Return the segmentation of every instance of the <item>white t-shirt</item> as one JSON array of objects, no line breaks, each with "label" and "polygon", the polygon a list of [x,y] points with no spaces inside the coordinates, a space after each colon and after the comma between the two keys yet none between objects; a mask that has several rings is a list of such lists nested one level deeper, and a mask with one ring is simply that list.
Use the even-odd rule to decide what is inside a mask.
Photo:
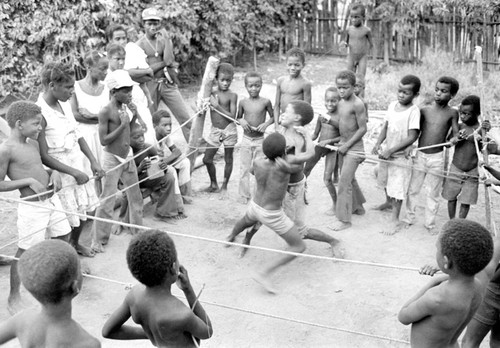
[{"label": "white t-shirt", "polygon": [[[391,148],[402,142],[404,139],[408,137],[408,130],[413,129],[420,130],[420,109],[415,105],[411,105],[408,109],[401,111],[396,111],[395,108],[398,103],[397,101],[390,103],[384,120],[387,121],[387,129],[386,138],[382,146],[383,150]],[[392,156],[394,157],[403,156],[405,151],[401,150],[396,152]]]}]

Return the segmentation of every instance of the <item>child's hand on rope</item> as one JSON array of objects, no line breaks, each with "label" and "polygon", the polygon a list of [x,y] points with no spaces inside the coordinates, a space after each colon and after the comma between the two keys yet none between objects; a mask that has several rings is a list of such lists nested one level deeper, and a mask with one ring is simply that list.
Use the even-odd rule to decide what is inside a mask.
[{"label": "child's hand on rope", "polygon": [[434,276],[440,269],[431,265],[424,265],[424,266],[420,268],[419,273],[423,275],[425,275]]},{"label": "child's hand on rope", "polygon": [[53,170],[50,176],[49,182],[49,186],[52,186],[55,192],[59,191],[62,187],[62,182],[61,177],[59,172],[55,170]]},{"label": "child's hand on rope", "polygon": [[239,122],[244,131],[249,132],[251,131],[251,128],[247,121],[242,118],[242,119],[239,120]]}]

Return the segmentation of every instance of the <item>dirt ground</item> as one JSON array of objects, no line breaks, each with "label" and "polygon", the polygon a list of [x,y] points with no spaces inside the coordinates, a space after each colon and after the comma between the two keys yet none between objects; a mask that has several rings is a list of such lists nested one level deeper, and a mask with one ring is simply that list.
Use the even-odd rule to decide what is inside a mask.
[{"label": "dirt ground", "polygon": [[[414,271],[391,269],[309,258],[299,258],[277,272],[272,279],[281,292],[277,295],[268,295],[249,276],[250,271],[260,267],[275,257],[271,252],[250,250],[242,260],[238,258],[239,248],[225,248],[221,244],[184,237],[174,236],[180,261],[187,269],[196,293],[205,284],[200,300],[212,303],[204,305],[212,321],[214,329],[214,337],[202,343],[204,347],[402,347],[407,345],[352,333],[293,322],[221,307],[216,304],[347,330],[388,337],[400,340],[409,340],[409,328],[398,323],[397,314],[404,302],[429,280]],[[307,210],[308,225],[322,230],[341,240],[346,252],[346,259],[381,263],[415,268],[435,260],[435,236],[429,235],[423,227],[423,206],[419,207],[417,224],[409,229],[390,237],[378,233],[388,224],[390,213],[382,213],[369,209],[385,200],[383,191],[376,187],[373,164],[364,163],[359,168],[357,178],[366,197],[366,216],[353,216],[353,228],[336,233],[328,228],[336,219],[323,213],[331,206],[329,195],[322,182],[324,163],[322,159],[313,171],[308,182],[310,203]],[[232,178],[229,185],[230,198],[221,201],[218,195],[199,192],[209,184],[205,168],[197,169],[193,174],[194,204],[186,206],[188,218],[172,226],[152,220],[153,210],[150,204],[145,205],[145,226],[223,241],[237,221],[244,213],[246,207],[238,202],[239,151],[236,151]],[[115,341],[102,339],[100,331],[104,322],[125,297],[127,291],[123,285],[85,278],[81,293],[74,300],[73,317],[92,334],[100,339],[104,347],[151,347],[148,341]],[[84,261],[91,268],[93,275],[128,283],[136,283],[126,267],[125,252],[130,235],[112,236],[105,253]],[[0,246],[16,239],[16,209],[14,204],[0,202]],[[9,267],[0,267],[0,321],[6,320],[9,316],[6,307],[9,284]],[[283,249],[285,245],[282,239],[264,227],[253,239],[254,245]],[[313,88],[313,102],[316,112],[324,112],[322,98],[326,85],[315,84]],[[328,245],[307,240],[307,254],[330,256]],[[484,223],[483,192],[481,188],[479,205],[472,207],[469,218]],[[237,73],[232,87],[241,98],[246,96],[242,73]],[[274,85],[268,80],[260,94],[274,100]],[[443,199],[437,220],[439,228],[447,219],[446,203]],[[376,129],[381,120],[373,116],[369,124],[370,130]],[[366,149],[371,151],[376,131],[371,131]],[[317,61],[314,69],[329,69],[328,62]],[[13,256],[16,247],[11,245],[0,252]],[[222,180],[223,160],[217,162],[218,179]],[[17,197],[17,193],[2,193],[2,196]],[[18,347],[18,342],[13,342],[5,347]],[[181,295],[180,291],[174,286],[174,294]],[[181,142],[179,132],[175,138]],[[494,203],[499,201],[493,193]]]}]

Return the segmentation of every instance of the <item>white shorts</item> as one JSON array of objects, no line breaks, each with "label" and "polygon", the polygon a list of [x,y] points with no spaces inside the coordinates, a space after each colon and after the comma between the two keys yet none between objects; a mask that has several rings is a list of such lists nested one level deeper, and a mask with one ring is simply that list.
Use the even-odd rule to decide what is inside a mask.
[{"label": "white shorts", "polygon": [[[48,208],[62,209],[61,203],[57,194],[43,201],[37,201],[36,203],[40,207],[24,204],[19,204],[18,209],[18,217],[17,224],[19,240],[18,245],[20,249],[26,250],[43,240],[66,235],[70,233],[71,229],[66,214]],[[54,226],[49,226],[54,223]]]},{"label": "white shorts", "polygon": [[293,228],[294,224],[290,218],[286,215],[283,209],[275,210],[268,210],[263,208],[258,205],[252,200],[248,203],[246,214],[249,219],[261,222],[264,225],[268,227],[280,236],[288,232]]}]

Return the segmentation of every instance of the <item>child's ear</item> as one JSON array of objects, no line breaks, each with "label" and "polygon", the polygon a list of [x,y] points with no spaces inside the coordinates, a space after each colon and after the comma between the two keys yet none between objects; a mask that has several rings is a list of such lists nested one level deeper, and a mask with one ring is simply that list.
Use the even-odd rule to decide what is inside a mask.
[{"label": "child's ear", "polygon": [[70,285],[70,291],[73,297],[77,296],[79,294],[80,290],[80,281],[79,283],[78,279],[76,279],[72,281]]},{"label": "child's ear", "polygon": [[452,261],[446,256],[443,256],[443,267],[446,271],[447,270],[451,269],[452,265]]}]

